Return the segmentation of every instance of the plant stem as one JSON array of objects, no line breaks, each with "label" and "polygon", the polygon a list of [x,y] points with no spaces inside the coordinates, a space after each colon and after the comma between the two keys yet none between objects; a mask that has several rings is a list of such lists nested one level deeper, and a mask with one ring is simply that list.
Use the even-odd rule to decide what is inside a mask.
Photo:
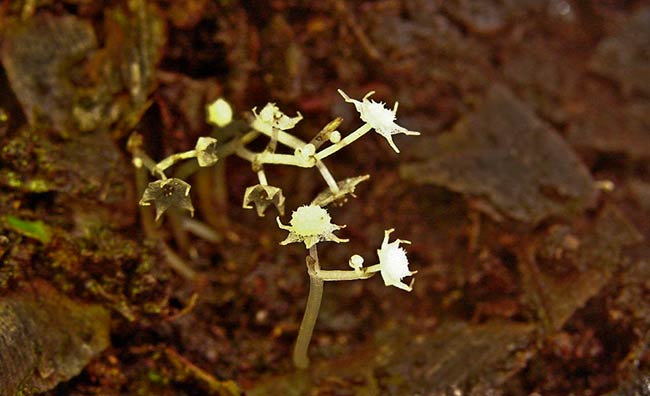
[{"label": "plant stem", "polygon": [[342,123],[343,119],[339,117],[337,117],[323,128],[309,143],[313,145],[317,149],[324,143],[329,140],[331,135],[338,127]]},{"label": "plant stem", "polygon": [[340,190],[334,178],[327,167],[321,160],[316,161],[316,166],[318,170],[321,174],[323,178],[329,186],[330,190],[333,194],[339,193]]},{"label": "plant stem", "polygon": [[323,286],[324,282],[317,274],[320,269],[318,258],[316,244],[310,248],[310,255],[306,259],[307,266],[310,279],[310,288],[306,307],[297,338],[293,353],[293,357],[294,365],[300,369],[305,369],[309,367],[308,349],[320,308],[323,292]]},{"label": "plant stem", "polygon": [[378,265],[376,269],[356,271],[352,270],[321,270],[317,276],[323,281],[347,281],[368,279],[373,276],[379,271]]},{"label": "plant stem", "polygon": [[268,183],[266,175],[264,170],[263,168],[258,171],[257,170],[257,174],[260,185],[264,186],[268,186]]},{"label": "plant stem", "polygon": [[161,249],[163,253],[170,268],[183,277],[189,281],[193,281],[197,279],[198,275],[190,266],[186,264],[184,260],[171,249],[163,240],[159,241]]},{"label": "plant stem", "polygon": [[355,131],[348,135],[339,142],[328,147],[320,152],[316,153],[314,157],[318,160],[321,160],[334,153],[338,151],[344,147],[355,141],[370,131],[373,128],[367,123],[360,127]]},{"label": "plant stem", "polygon": [[[142,227],[147,237],[152,239],[156,239],[160,238],[155,223],[153,213],[149,208],[138,205],[139,207],[140,216]],[[139,197],[141,197],[148,183],[149,178],[147,169],[141,167],[135,169],[136,190]]]},{"label": "plant stem", "polygon": [[190,150],[185,152],[173,154],[167,157],[161,161],[156,164],[156,169],[161,172],[163,172],[168,168],[181,160],[188,159],[196,157],[196,150]]},{"label": "plant stem", "polygon": [[315,165],[315,161],[312,157],[302,158],[292,154],[280,154],[272,153],[264,151],[255,155],[254,159],[255,163],[264,164],[281,164],[294,166],[306,168],[310,168]]},{"label": "plant stem", "polygon": [[[300,139],[282,130],[277,130],[277,141],[293,149],[299,148],[303,147],[306,143]],[[256,118],[251,125],[252,128],[268,136],[268,137],[272,137],[273,131],[273,127],[263,122],[259,121]]]}]

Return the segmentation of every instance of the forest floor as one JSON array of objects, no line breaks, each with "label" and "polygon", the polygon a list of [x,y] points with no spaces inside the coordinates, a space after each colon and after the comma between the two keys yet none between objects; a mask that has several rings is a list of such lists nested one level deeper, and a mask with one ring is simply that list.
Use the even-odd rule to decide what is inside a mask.
[{"label": "forest floor", "polygon": [[[420,395],[650,395],[650,149],[650,1],[545,0],[212,1],[208,0],[0,1],[0,396],[235,395],[385,396]],[[334,224],[347,225],[335,234],[351,242],[318,244],[322,267],[344,270],[352,253],[374,262],[386,228],[395,228],[394,237],[412,241],[406,248],[415,280],[412,293],[385,286],[379,277],[363,281],[326,283],[322,307],[310,348],[311,368],[297,371],[290,360],[309,289],[303,244],[279,245],[288,233],[277,226],[274,206],[262,217],[241,206],[244,192],[259,181],[249,162],[232,155],[187,177],[195,217],[171,209],[155,223],[153,208],[138,206],[143,185],[155,178],[135,168],[127,144],[134,132],[143,138],[141,149],[155,160],[192,149],[201,135],[228,141],[227,130],[206,123],[205,106],[221,96],[232,105],[239,126],[271,101],[288,115],[303,114],[292,133],[306,142],[337,116],[343,136],[362,124],[353,106],[336,93],[339,88],[358,100],[371,91],[391,108],[398,101],[397,123],[421,136],[395,136],[400,155],[374,132],[324,161],[338,180],[370,174],[345,204],[328,208]],[[281,222],[327,187],[316,170],[266,165],[269,183],[282,189],[287,200]]]}]

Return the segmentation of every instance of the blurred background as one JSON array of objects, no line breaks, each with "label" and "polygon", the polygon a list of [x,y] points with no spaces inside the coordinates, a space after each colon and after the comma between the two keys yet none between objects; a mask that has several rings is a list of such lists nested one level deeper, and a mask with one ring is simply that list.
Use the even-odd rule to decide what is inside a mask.
[{"label": "blurred background", "polygon": [[[650,332],[650,2],[616,0],[325,0],[214,1],[206,0],[1,0],[0,11],[0,395],[313,395],[649,395]],[[305,117],[291,132],[307,142],[335,116],[344,119],[339,129],[344,136],[362,124],[353,106],[338,96],[337,88],[358,99],[370,91],[390,108],[398,101],[397,123],[422,136],[395,136],[399,155],[379,136],[371,133],[325,161],[337,180],[370,174],[347,203],[330,209],[332,223],[348,225],[336,235],[352,240],[346,244],[321,243],[321,263],[327,269],[345,269],[350,255],[360,254],[373,264],[385,229],[396,228],[395,237],[412,241],[408,251],[412,271],[417,269],[413,293],[385,287],[380,279],[328,284],[310,350],[312,365],[308,371],[295,371],[290,358],[309,287],[301,245],[279,246],[287,233],[277,228],[273,206],[264,217],[241,207],[244,190],[258,181],[248,162],[232,156],[187,178],[196,211],[194,218],[174,211],[155,224],[151,208],[138,207],[142,184],[153,179],[133,167],[126,140],[135,132],[143,137],[142,149],[156,161],[193,148],[198,137],[210,135],[225,143],[233,135],[206,122],[205,106],[221,96],[229,102],[241,127],[252,109],[273,101],[287,114]],[[287,199],[285,225],[292,210],[311,201],[326,186],[315,169],[266,166],[269,184],[282,188]],[[188,231],[192,225],[206,231],[198,236]]]}]

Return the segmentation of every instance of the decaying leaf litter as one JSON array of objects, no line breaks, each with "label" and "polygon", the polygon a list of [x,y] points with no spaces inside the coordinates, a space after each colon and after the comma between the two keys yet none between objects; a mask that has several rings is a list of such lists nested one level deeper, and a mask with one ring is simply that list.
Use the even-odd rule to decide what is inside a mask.
[{"label": "decaying leaf litter", "polygon": [[[2,336],[0,387],[7,394],[189,394],[401,395],[406,394],[632,394],[648,381],[648,283],[650,216],[650,102],[647,86],[650,3],[564,1],[482,2],[457,1],[295,2],[210,2],[206,0],[92,3],[74,0],[58,3],[0,2],[1,61],[0,164],[0,321]],[[270,101],[307,115],[305,132],[341,114],[344,128],[354,119],[351,109],[335,95],[338,87],[358,97],[371,90],[383,101],[400,100],[400,118],[409,129],[423,131],[418,139],[396,139],[403,157],[373,139],[363,140],[332,164],[340,175],[370,175],[370,182],[356,185],[356,198],[335,211],[357,242],[327,250],[322,261],[345,262],[351,250],[369,256],[385,219],[411,240],[410,260],[419,271],[413,294],[389,297],[378,280],[328,288],[311,350],[316,365],[307,373],[294,371],[288,358],[307,294],[301,252],[277,245],[283,238],[271,215],[261,218],[240,206],[245,188],[254,182],[244,162],[228,161],[210,177],[191,178],[197,218],[219,232],[218,240],[173,239],[169,225],[143,230],[140,220],[154,214],[137,208],[136,178],[126,147],[127,136],[137,130],[148,152],[158,158],[190,149],[199,136],[209,135],[204,105],[222,95],[241,113]],[[322,191],[312,173],[274,169],[292,208]],[[192,277],[173,270],[163,241],[172,241],[171,250],[190,266]]]}]

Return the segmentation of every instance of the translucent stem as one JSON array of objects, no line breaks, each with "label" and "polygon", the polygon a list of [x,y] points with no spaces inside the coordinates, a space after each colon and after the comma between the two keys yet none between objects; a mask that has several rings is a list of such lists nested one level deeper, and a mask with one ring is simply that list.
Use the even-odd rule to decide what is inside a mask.
[{"label": "translucent stem", "polygon": [[243,147],[238,147],[236,150],[236,155],[252,163],[255,161],[256,154],[253,152]]},{"label": "translucent stem", "polygon": [[239,147],[242,147],[254,140],[259,136],[259,131],[252,131],[247,133],[240,138],[236,138],[222,145],[217,148],[217,155],[220,159],[236,153]]},{"label": "translucent stem", "polygon": [[343,120],[342,118],[338,117],[332,121],[325,126],[319,132],[309,143],[313,145],[317,149],[324,143],[329,140],[332,133],[336,130]]},{"label": "translucent stem", "polygon": [[372,129],[370,125],[366,123],[355,131],[348,135],[339,142],[330,146],[323,150],[315,154],[315,159],[321,160],[345,147],[358,139],[364,135]]},{"label": "translucent stem", "polygon": [[173,154],[169,156],[161,161],[157,163],[156,168],[162,172],[179,161],[196,157],[196,150],[190,150],[185,152]]},{"label": "translucent stem", "polygon": [[260,184],[264,186],[267,186],[268,184],[267,178],[264,170],[262,169],[260,169],[257,173],[258,179]]},{"label": "translucent stem", "polygon": [[[149,208],[138,205],[140,213],[141,223],[146,236],[152,239],[158,239],[159,237],[154,218],[153,213]],[[147,169],[141,167],[136,169],[135,174],[137,194],[141,197],[148,183],[149,178]]]},{"label": "translucent stem", "polygon": [[151,174],[158,176],[161,180],[165,180],[168,178],[165,174],[162,169],[158,168],[157,164],[149,157],[148,156],[143,154],[143,155],[137,157],[135,158],[141,160],[143,165],[151,172]]},{"label": "translucent stem", "polygon": [[279,164],[288,165],[306,168],[310,168],[315,165],[315,161],[311,158],[303,158],[295,155],[285,154],[280,154],[265,152],[261,152],[263,153],[256,154],[254,158],[255,163],[262,164]]},{"label": "translucent stem", "polygon": [[[281,143],[293,149],[302,148],[306,143],[300,139],[282,130],[278,130],[276,138]],[[274,128],[267,124],[256,119],[251,125],[251,127],[260,132],[268,136],[268,137],[272,137]]]},{"label": "translucent stem", "polygon": [[265,151],[271,153],[275,153],[277,146],[278,141],[278,137],[280,130],[281,129],[275,128],[273,127],[269,142],[268,143],[266,149],[265,147]]},{"label": "translucent stem", "polygon": [[173,237],[176,244],[177,249],[183,252],[188,252],[191,245],[190,239],[186,229],[182,225],[182,220],[183,216],[178,209],[174,208],[170,208],[167,213]]},{"label": "translucent stem", "polygon": [[127,144],[127,150],[130,151],[133,157],[133,164],[138,170],[143,166],[153,174],[158,176],[162,180],[168,179],[164,173],[157,165],[146,153],[142,148],[143,142],[143,137],[137,133],[133,133],[129,138]]},{"label": "translucent stem", "polygon": [[193,281],[197,279],[198,274],[191,268],[186,264],[184,260],[171,249],[167,244],[160,240],[160,245],[163,253],[169,266],[178,274],[189,281]]},{"label": "translucent stem", "polygon": [[208,225],[197,220],[186,217],[182,217],[182,227],[189,232],[207,241],[214,243],[219,243],[223,239],[221,235],[216,231]]},{"label": "translucent stem", "polygon": [[379,269],[377,267],[377,271],[368,271],[364,269],[359,271],[349,270],[323,270],[319,271],[317,275],[321,280],[326,281],[345,281],[360,280],[367,279],[373,276]]},{"label": "translucent stem", "polygon": [[326,166],[322,161],[318,160],[316,163],[317,168],[328,185],[332,193],[338,193],[340,190],[334,178]]},{"label": "translucent stem", "polygon": [[310,288],[306,307],[297,338],[293,353],[293,361],[295,366],[300,369],[306,369],[309,365],[308,349],[319,312],[323,293],[323,287],[324,281],[317,275],[320,270],[316,246],[316,244],[310,248],[310,255],[306,259],[308,271],[310,278]]}]

